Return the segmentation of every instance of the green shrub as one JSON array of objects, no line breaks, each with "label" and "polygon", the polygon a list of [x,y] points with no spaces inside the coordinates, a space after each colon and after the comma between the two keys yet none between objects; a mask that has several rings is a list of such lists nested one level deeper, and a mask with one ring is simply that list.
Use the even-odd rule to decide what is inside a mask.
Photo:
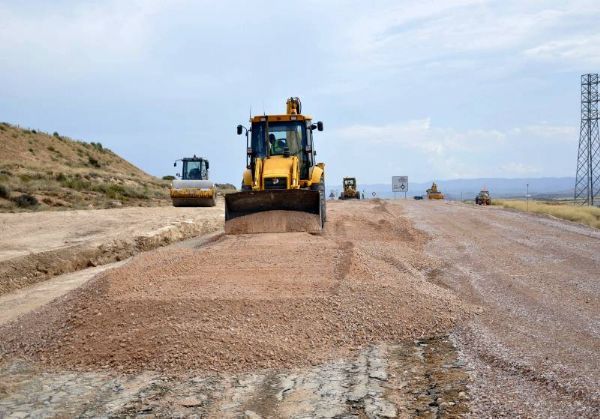
[{"label": "green shrub", "polygon": [[168,176],[163,176],[162,179],[165,180],[174,180],[175,178],[175,177],[171,175],[166,175]]},{"label": "green shrub", "polygon": [[22,208],[29,208],[36,207],[40,204],[39,203],[36,197],[32,195],[26,193],[21,195],[14,199],[15,204],[19,207]]},{"label": "green shrub", "polygon": [[55,131],[54,133],[53,131],[53,136],[57,138],[61,138],[60,137],[59,133]]},{"label": "green shrub", "polygon": [[117,199],[126,196],[125,189],[122,185],[114,184],[110,184],[108,185],[102,185],[103,187],[104,192],[106,196],[112,199]]},{"label": "green shrub", "polygon": [[67,188],[72,189],[79,191],[84,190],[90,190],[91,188],[91,184],[90,182],[77,177],[70,177],[72,178],[67,178],[62,181],[61,180],[61,185]]},{"label": "green shrub", "polygon": [[10,190],[8,186],[1,184],[0,185],[0,198],[10,199]]},{"label": "green shrub", "polygon": [[52,152],[56,152],[56,149],[52,146],[48,146],[47,149]]},{"label": "green shrub", "polygon": [[31,148],[29,148],[28,151],[33,154],[35,154],[34,150]]},{"label": "green shrub", "polygon": [[99,151],[103,151],[103,147],[101,143],[99,143],[91,142],[90,145],[94,148]]}]

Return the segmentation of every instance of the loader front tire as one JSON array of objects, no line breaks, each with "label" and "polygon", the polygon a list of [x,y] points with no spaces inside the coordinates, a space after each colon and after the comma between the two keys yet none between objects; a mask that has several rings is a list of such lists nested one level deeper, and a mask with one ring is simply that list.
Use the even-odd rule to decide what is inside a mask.
[{"label": "loader front tire", "polygon": [[324,227],[324,223],[326,222],[326,204],[325,185],[324,180],[322,177],[321,180],[317,185],[313,185],[311,186],[311,190],[318,191],[319,193],[320,205],[320,210],[321,226]]}]

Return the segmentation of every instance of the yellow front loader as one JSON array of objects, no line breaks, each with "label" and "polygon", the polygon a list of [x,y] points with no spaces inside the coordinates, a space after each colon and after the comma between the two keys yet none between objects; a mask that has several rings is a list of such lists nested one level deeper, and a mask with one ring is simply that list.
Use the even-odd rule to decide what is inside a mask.
[{"label": "yellow front loader", "polygon": [[324,163],[317,163],[313,140],[313,131],[323,131],[323,125],[320,121],[313,125],[311,116],[301,114],[300,98],[288,98],[286,114],[253,116],[250,120],[250,129],[238,124],[237,129],[238,136],[245,132],[247,140],[247,162],[242,181],[241,192],[225,195],[225,209],[226,231],[228,222],[234,219],[260,212],[273,211],[298,211],[314,215],[322,228],[326,219],[326,206]]}]

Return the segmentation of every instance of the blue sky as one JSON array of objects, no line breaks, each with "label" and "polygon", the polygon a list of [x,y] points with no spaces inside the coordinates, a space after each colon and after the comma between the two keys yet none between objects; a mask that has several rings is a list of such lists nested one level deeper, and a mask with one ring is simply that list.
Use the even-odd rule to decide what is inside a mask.
[{"label": "blue sky", "polygon": [[5,1],[0,1],[0,120],[90,141],[99,141],[153,175],[173,174],[172,160],[195,153],[210,158],[213,180],[239,184],[245,160],[244,138],[235,136],[235,125],[247,122],[250,107],[254,113],[282,113],[287,96],[301,96],[305,112],[325,122],[325,130],[316,137],[319,158],[327,164],[327,182],[338,183],[344,175],[355,175],[361,183],[389,182],[392,175],[408,175],[414,182],[448,178],[574,176],[579,128],[579,74],[600,71],[600,1],[449,0],[443,1],[305,1],[300,3],[223,1]]}]

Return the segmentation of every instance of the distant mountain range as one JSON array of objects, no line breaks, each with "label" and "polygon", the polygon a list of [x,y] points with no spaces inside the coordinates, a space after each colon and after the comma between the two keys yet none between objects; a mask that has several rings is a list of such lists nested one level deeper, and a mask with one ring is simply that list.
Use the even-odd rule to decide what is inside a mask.
[{"label": "distant mountain range", "polygon": [[[483,188],[487,188],[493,197],[525,197],[528,183],[531,197],[545,198],[572,197],[575,179],[571,177],[547,177],[545,178],[517,178],[511,179],[497,178],[460,179],[442,180],[436,181],[439,189],[450,199],[472,199]],[[375,193],[377,197],[388,198],[395,197],[390,184],[361,184],[358,178],[360,190],[370,197]],[[410,197],[417,195],[424,195],[426,190],[431,187],[432,181],[417,183],[411,183],[409,177],[409,188],[407,194]],[[342,185],[327,185],[327,194],[333,190],[338,196]],[[398,198],[404,195],[398,192]]]}]

